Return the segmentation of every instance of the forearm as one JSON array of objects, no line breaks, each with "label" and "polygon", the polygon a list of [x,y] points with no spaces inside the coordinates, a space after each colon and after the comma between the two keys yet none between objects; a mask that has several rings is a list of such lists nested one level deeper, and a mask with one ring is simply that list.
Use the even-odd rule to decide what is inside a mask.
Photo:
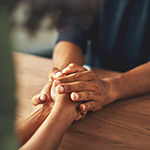
[{"label": "forearm", "polygon": [[[50,113],[51,109],[47,104],[42,104],[37,106],[31,111],[33,112],[28,113],[27,112],[25,117],[25,115],[22,117],[17,117],[16,122],[16,131],[19,142],[20,145],[21,143],[21,145],[25,143],[34,133],[39,127],[41,125],[48,115]],[[17,115],[19,115],[18,113]]]},{"label": "forearm", "polygon": [[69,107],[62,107],[60,103],[59,103],[55,105],[52,111],[48,116],[46,119],[39,128],[34,134],[20,149],[21,150],[25,149],[40,150],[56,150],[62,138],[66,131],[69,127],[73,121],[75,119],[76,115],[75,111]]},{"label": "forearm", "polygon": [[56,67],[61,70],[65,68],[68,64],[73,63],[80,65],[83,65],[84,60],[81,48],[78,46],[70,42],[64,41],[62,41],[58,43],[55,47],[53,54],[53,59],[52,57],[53,62],[53,66]]},{"label": "forearm", "polygon": [[143,94],[149,93],[150,91],[150,62],[149,62],[145,64],[144,64],[133,69],[125,73],[119,75],[115,77],[111,78],[103,79],[108,83],[109,89],[109,95],[110,101],[114,101],[115,100],[127,98]]}]

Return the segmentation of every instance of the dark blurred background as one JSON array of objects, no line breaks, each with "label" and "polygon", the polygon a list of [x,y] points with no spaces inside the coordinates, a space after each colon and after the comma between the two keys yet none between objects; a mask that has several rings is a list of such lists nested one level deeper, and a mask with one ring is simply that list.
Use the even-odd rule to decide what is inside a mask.
[{"label": "dark blurred background", "polygon": [[[65,18],[74,13],[80,15],[88,26],[89,25],[91,24],[95,14],[97,13],[98,7],[98,1],[100,0],[81,0],[83,1],[77,0],[29,0],[31,1],[23,0],[12,0],[12,5],[11,7],[13,11],[12,12],[12,30],[10,35],[12,44],[14,50],[18,51],[32,54],[47,57],[51,57],[52,55],[53,48],[54,48],[57,37],[57,28],[64,25]],[[90,54],[85,54],[88,55]]]}]

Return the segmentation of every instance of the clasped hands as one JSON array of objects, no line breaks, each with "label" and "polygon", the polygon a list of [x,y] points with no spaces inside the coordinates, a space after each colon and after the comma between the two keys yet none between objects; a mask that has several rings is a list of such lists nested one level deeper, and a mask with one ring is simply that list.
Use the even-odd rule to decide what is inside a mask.
[{"label": "clasped hands", "polygon": [[[62,95],[68,99],[70,99],[70,104],[75,106],[73,107],[78,107],[81,113],[77,113],[76,119],[75,120],[83,119],[86,115],[88,111],[96,111],[100,110],[103,106],[109,104],[111,101],[109,95],[109,85],[106,79],[101,80],[93,71],[89,71],[84,68],[84,67],[71,63],[66,68],[61,71],[59,69],[55,68],[52,69],[49,74],[49,80],[43,88],[40,94],[35,95],[32,99],[32,103],[33,105],[37,105],[43,103],[48,103],[50,107],[54,108],[53,107],[58,100]],[[63,103],[65,103],[65,99],[64,98]],[[76,102],[76,105],[72,104]],[[67,106],[70,107],[70,105]]]}]

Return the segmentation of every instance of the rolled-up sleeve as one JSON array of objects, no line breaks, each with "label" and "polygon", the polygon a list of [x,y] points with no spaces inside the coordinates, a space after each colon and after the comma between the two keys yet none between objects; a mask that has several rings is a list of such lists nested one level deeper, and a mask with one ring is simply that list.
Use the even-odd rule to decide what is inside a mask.
[{"label": "rolled-up sleeve", "polygon": [[86,49],[87,45],[87,42],[89,34],[89,29],[83,22],[80,17],[74,16],[70,16],[72,17],[68,17],[64,22],[65,22],[63,26],[59,28],[58,29],[58,38],[56,43],[58,43],[60,41],[68,41],[73,43],[79,46],[82,50],[84,54],[85,54],[87,47]]}]

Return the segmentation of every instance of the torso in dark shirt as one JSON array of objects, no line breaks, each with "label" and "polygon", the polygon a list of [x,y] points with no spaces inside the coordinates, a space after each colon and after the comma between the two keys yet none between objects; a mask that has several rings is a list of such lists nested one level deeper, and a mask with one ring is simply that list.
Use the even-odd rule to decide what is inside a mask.
[{"label": "torso in dark shirt", "polygon": [[74,43],[80,46],[84,52],[85,48],[87,39],[87,34],[90,30],[90,36],[92,51],[92,59],[91,63],[94,67],[95,63],[96,57],[98,57],[98,62],[95,67],[100,67],[113,70],[120,71],[126,71],[135,67],[150,60],[150,40],[149,42],[150,36],[150,0],[100,0],[100,7],[99,12],[91,28],[90,29],[85,26],[81,20],[80,16],[69,16],[66,22],[65,26],[59,29],[59,34],[58,41],[63,40],[69,41]]},{"label": "torso in dark shirt", "polygon": [[92,49],[95,53],[93,55],[93,63],[97,54],[100,61],[99,63],[101,67],[108,69],[116,70],[121,71],[126,71],[138,65],[150,60],[150,40],[149,42],[150,36],[150,0],[102,0],[101,3],[101,8],[99,14],[96,19],[95,23],[92,28],[92,33],[91,37],[92,41]]}]

